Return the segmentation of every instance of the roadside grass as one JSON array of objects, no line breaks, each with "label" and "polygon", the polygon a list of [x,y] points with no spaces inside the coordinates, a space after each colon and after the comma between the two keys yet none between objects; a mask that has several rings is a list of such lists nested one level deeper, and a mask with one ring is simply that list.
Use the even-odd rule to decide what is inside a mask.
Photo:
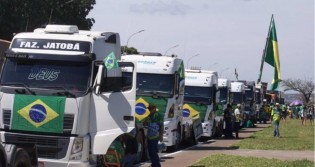
[{"label": "roadside grass", "polygon": [[307,160],[286,161],[275,159],[262,158],[250,157],[238,156],[222,154],[217,154],[201,159],[198,161],[193,165],[190,167],[254,167],[252,166],[261,167],[314,167],[315,163],[311,161]]},{"label": "roadside grass", "polygon": [[308,119],[306,125],[301,125],[301,120],[293,119],[287,119],[286,122],[282,121],[280,123],[280,138],[273,137],[273,125],[260,131],[255,133],[250,137],[240,141],[232,146],[237,148],[244,149],[248,149],[271,150],[314,150],[314,126],[311,126]]}]

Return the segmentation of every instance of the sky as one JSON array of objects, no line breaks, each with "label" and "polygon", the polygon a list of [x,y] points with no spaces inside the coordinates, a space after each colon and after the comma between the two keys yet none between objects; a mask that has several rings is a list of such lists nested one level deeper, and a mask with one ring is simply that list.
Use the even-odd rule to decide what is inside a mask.
[{"label": "sky", "polygon": [[[260,69],[262,55],[265,45],[272,13],[274,16],[278,41],[280,59],[281,79],[310,79],[314,80],[314,0],[96,0],[96,4],[87,17],[96,19],[91,30],[100,31],[106,31],[119,32],[121,39],[121,44],[125,46],[128,40],[128,47],[135,47],[141,52],[156,52],[179,55],[177,56],[185,61],[185,68],[193,66],[217,71],[219,76],[235,80],[235,70],[236,68],[239,80],[257,81]],[[271,83],[274,73],[274,68],[264,62],[264,67],[262,77],[262,81]],[[130,36],[141,30],[145,30],[143,32]]]}]

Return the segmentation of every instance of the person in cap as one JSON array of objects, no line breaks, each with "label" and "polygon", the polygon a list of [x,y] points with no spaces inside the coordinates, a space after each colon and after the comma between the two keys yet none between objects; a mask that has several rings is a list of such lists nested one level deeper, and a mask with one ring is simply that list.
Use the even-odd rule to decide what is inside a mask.
[{"label": "person in cap", "polygon": [[237,104],[237,106],[235,110],[234,109],[234,114],[235,118],[234,125],[235,137],[238,138],[239,138],[239,134],[238,134],[240,126],[240,124],[242,117],[240,112],[241,106],[241,104]]},{"label": "person in cap", "polygon": [[277,103],[276,102],[275,107],[273,107],[271,114],[272,122],[274,126],[274,137],[280,137],[279,126],[281,118],[281,110],[280,105],[281,104]]},{"label": "person in cap", "polygon": [[151,166],[154,167],[159,167],[161,166],[159,157],[158,152],[158,144],[159,140],[161,143],[163,140],[163,135],[164,127],[163,118],[161,114],[157,111],[157,107],[154,104],[150,103],[148,107],[148,109],[150,113],[148,117],[145,121],[145,123],[148,127],[147,139],[148,151],[151,162]]}]

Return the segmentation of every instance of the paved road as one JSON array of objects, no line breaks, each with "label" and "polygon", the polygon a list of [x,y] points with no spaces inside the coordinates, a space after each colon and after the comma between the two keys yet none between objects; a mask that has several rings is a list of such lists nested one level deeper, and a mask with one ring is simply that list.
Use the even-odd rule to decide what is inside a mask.
[{"label": "paved road", "polygon": [[[314,161],[314,151],[292,151],[270,150],[255,150],[237,149],[229,146],[241,140],[250,136],[255,132],[262,130],[266,127],[270,126],[270,124],[258,124],[256,128],[247,128],[241,130],[239,136],[240,134],[240,139],[220,139],[210,140],[188,148],[172,153],[164,153],[160,154],[161,160],[161,165],[164,167],[171,167],[178,166],[182,167],[191,165],[201,158],[206,157],[210,155],[219,153],[235,155],[246,156],[250,156],[270,158],[275,158],[285,160],[293,160],[306,159]],[[139,167],[149,167],[151,162],[147,162],[135,166]]]}]

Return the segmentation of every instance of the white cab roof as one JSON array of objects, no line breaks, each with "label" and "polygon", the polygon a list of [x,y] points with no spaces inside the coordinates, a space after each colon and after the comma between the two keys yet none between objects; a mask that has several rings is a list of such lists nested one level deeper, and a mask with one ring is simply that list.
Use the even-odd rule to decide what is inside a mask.
[{"label": "white cab roof", "polygon": [[218,87],[226,87],[231,88],[231,81],[229,79],[223,78],[219,78],[218,81]]},{"label": "white cab roof", "polygon": [[173,74],[176,72],[183,61],[180,59],[176,57],[172,56],[156,56],[142,55],[138,54],[140,55],[124,55],[121,57],[122,61],[130,61],[137,62],[137,72],[140,73],[146,73],[165,74]]},{"label": "white cab roof", "polygon": [[210,87],[214,85],[218,86],[218,75],[216,71],[199,70],[195,70],[187,69],[185,71],[185,85],[190,86],[191,86]]},{"label": "white cab roof", "polygon": [[231,92],[244,92],[245,91],[245,87],[244,83],[240,82],[232,82],[231,85]]}]

